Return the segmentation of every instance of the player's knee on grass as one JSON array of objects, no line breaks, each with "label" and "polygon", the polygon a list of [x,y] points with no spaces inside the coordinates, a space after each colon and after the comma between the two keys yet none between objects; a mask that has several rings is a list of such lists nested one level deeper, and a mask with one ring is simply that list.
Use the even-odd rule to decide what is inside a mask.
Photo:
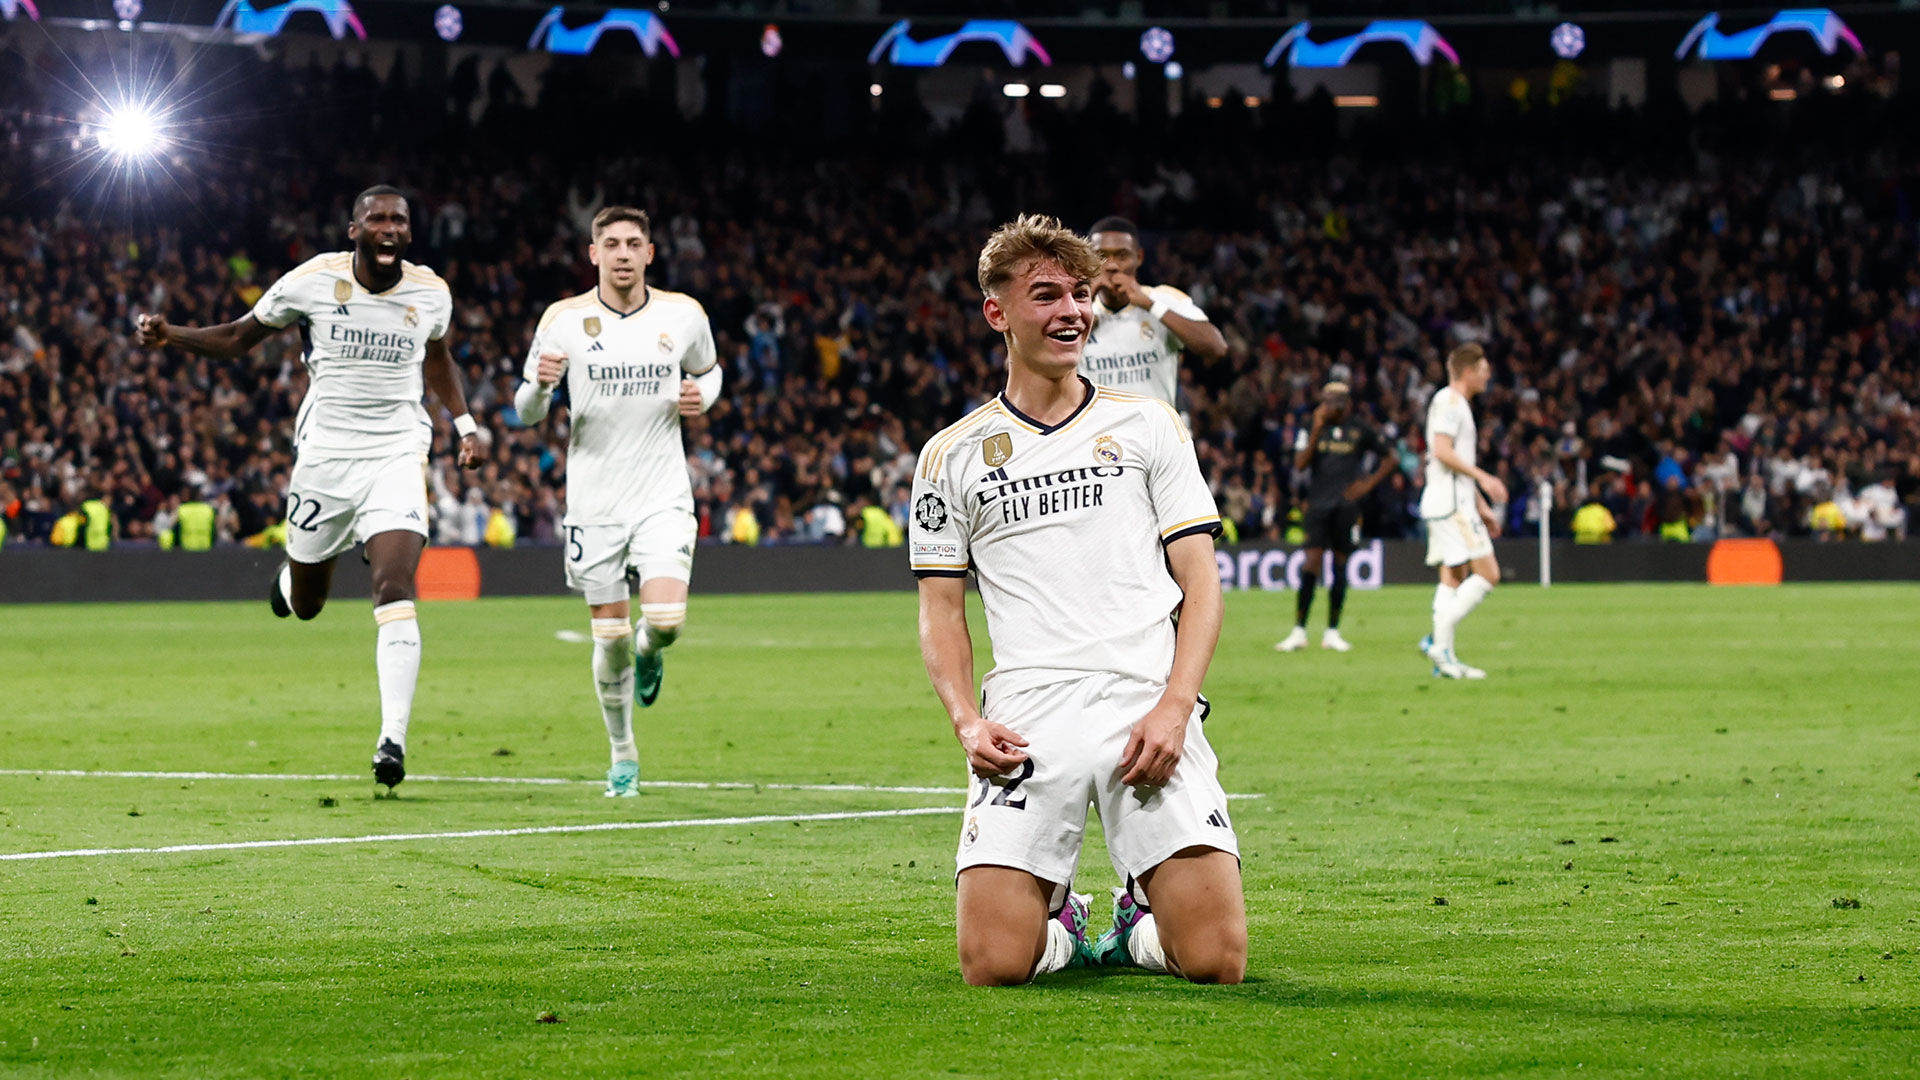
[{"label": "player's knee on grass", "polygon": [[1008,986],[1021,985],[1030,981],[1039,958],[1036,944],[1022,941],[1018,935],[992,935],[976,934],[960,938],[959,957],[963,980],[970,986]]},{"label": "player's knee on grass", "polygon": [[302,621],[309,621],[317,617],[325,607],[326,597],[302,597],[297,594],[287,600],[289,606],[297,618]]},{"label": "player's knee on grass", "polygon": [[1472,573],[1486,579],[1489,587],[1499,585],[1501,577],[1498,561],[1490,557],[1485,559],[1476,561],[1471,567]]},{"label": "player's knee on grass", "polygon": [[1142,884],[1154,913],[1159,942],[1172,970],[1194,983],[1238,983],[1244,979],[1248,948],[1244,901],[1237,858],[1221,850],[1198,847],[1185,849],[1147,873]]},{"label": "player's knee on grass", "polygon": [[1325,552],[1320,549],[1308,549],[1305,554],[1302,566],[1303,574],[1318,577],[1322,572]]}]

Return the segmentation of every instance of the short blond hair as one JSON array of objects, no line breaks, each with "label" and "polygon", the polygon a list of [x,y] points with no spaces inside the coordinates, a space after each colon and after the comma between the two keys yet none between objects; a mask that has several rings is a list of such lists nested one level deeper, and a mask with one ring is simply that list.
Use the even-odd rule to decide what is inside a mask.
[{"label": "short blond hair", "polygon": [[1102,261],[1089,240],[1075,233],[1054,217],[1035,214],[1024,214],[995,230],[980,253],[977,268],[978,285],[985,294],[996,295],[1025,267],[1035,261],[1057,263],[1078,281],[1090,281],[1100,272]]},{"label": "short blond hair", "polygon": [[1448,368],[1451,376],[1458,377],[1487,358],[1483,345],[1473,342],[1468,342],[1457,347],[1450,352],[1448,358]]}]

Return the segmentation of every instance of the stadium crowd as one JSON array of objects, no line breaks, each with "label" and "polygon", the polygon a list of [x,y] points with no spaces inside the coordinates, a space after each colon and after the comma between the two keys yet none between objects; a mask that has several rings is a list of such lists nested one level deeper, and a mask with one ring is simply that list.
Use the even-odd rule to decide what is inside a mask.
[{"label": "stadium crowd", "polygon": [[[395,182],[415,195],[413,258],[449,280],[458,307],[453,342],[490,455],[477,474],[434,459],[435,538],[448,543],[551,541],[564,503],[565,424],[522,427],[511,403],[535,322],[546,303],[591,287],[585,224],[604,201],[634,201],[651,211],[658,254],[648,279],[705,304],[727,372],[722,400],[686,434],[703,539],[734,543],[897,542],[915,453],[927,436],[998,390],[1003,346],[981,320],[972,264],[984,233],[1018,210],[1050,210],[1083,227],[1107,212],[1137,219],[1149,241],[1143,280],[1184,289],[1225,332],[1228,356],[1184,365],[1181,405],[1234,536],[1287,539],[1298,526],[1290,448],[1330,374],[1343,367],[1359,407],[1396,447],[1403,466],[1368,499],[1365,530],[1380,537],[1416,536],[1422,412],[1454,343],[1483,341],[1497,372],[1481,407],[1481,455],[1515,492],[1506,527],[1585,538],[1903,535],[1920,496],[1920,251],[1913,214],[1920,187],[1904,92],[1720,104],[1693,115],[1662,97],[1631,113],[1584,99],[1466,101],[1449,112],[1339,117],[1324,96],[1252,107],[1194,99],[1175,116],[1124,117],[1099,94],[1081,109],[984,93],[956,124],[936,126],[899,92],[809,124],[689,119],[638,91],[609,89],[584,66],[554,65],[537,95],[473,61],[434,85],[349,65],[289,67],[234,49],[196,99],[206,122],[142,172],[70,136],[61,54],[0,51],[0,122],[0,510],[8,541],[70,541],[90,499],[123,540],[173,539],[183,504],[211,506],[219,540],[272,543],[291,457],[292,418],[304,387],[298,334],[279,335],[238,366],[135,347],[131,319],[144,310],[196,325],[237,318],[280,272],[345,242],[348,199],[368,183]],[[622,149],[608,149],[593,116],[645,116]],[[237,108],[269,79],[283,107]]]}]

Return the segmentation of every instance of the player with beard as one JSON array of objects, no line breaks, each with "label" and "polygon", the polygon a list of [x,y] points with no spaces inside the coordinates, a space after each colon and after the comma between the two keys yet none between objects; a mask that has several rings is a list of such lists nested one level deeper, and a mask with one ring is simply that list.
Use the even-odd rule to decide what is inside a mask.
[{"label": "player with beard", "polygon": [[427,462],[434,426],[421,400],[426,386],[453,418],[462,467],[478,468],[482,450],[447,339],[453,308],[448,285],[432,271],[402,259],[412,237],[408,200],[395,188],[378,185],[357,195],[347,231],[353,250],[316,256],[272,284],[247,316],[207,328],[170,325],[159,313],[139,317],[139,341],[146,348],[173,346],[218,360],[238,360],[267,338],[298,323],[306,346],[303,359],[310,381],[295,424],[296,459],[287,494],[287,561],[270,584],[269,601],[275,616],[314,619],[328,600],[336,558],[359,542],[371,567],[381,725],[373,765],[375,780],[390,790],[405,778],[405,746],[422,651],[414,603],[416,570],[428,536]]}]

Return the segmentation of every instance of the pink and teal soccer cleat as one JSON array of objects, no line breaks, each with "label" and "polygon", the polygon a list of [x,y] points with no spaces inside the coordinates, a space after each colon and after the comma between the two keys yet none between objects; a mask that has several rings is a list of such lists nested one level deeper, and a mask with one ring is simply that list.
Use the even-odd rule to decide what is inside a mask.
[{"label": "pink and teal soccer cleat", "polygon": [[1087,894],[1069,893],[1061,909],[1049,917],[1060,922],[1072,936],[1074,943],[1074,954],[1066,966],[1070,968],[1095,966],[1093,947],[1088,938],[1088,926],[1090,919],[1089,898]]},{"label": "pink and teal soccer cleat", "polygon": [[1134,928],[1143,918],[1151,913],[1150,909],[1138,900],[1131,891],[1133,883],[1130,879],[1127,886],[1113,888],[1114,911],[1112,927],[1102,935],[1092,947],[1093,963],[1099,966],[1137,966],[1129,949],[1129,939]]}]

